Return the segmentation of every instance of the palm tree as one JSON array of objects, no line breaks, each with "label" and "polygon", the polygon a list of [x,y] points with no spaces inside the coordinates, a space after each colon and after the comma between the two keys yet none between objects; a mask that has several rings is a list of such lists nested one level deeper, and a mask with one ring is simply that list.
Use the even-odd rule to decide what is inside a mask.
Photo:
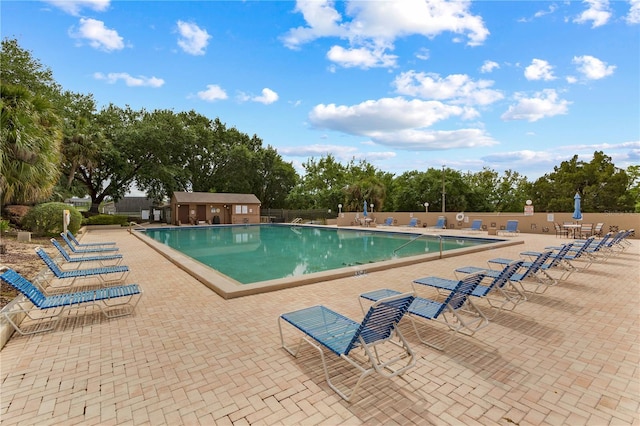
[{"label": "palm tree", "polygon": [[0,186],[2,204],[31,204],[45,200],[49,197],[59,176],[61,132],[58,126],[58,117],[47,100],[39,96],[33,95],[25,88],[21,86],[1,84],[0,91]]}]

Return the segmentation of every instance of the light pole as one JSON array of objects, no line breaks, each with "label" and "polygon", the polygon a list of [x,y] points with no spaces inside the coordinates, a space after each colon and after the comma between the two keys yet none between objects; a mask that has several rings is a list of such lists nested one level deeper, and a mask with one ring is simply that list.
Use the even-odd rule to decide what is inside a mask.
[{"label": "light pole", "polygon": [[425,211],[427,214],[428,212],[429,203],[427,202],[424,203]]},{"label": "light pole", "polygon": [[374,211],[374,204],[372,204],[370,205],[371,211],[372,214]]},{"label": "light pole", "polygon": [[445,208],[446,191],[445,193],[445,165],[443,165],[442,168],[442,213],[445,213],[446,209]]},{"label": "light pole", "polygon": [[341,214],[342,204],[338,204],[339,212],[339,214]]}]

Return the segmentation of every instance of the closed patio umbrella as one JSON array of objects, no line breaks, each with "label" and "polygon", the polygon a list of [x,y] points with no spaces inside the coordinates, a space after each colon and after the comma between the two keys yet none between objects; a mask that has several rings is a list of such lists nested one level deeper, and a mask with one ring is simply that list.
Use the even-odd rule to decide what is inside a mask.
[{"label": "closed patio umbrella", "polygon": [[367,212],[368,204],[367,206],[367,202],[365,199],[363,207],[363,216],[366,217],[367,217],[368,213]]},{"label": "closed patio umbrella", "polygon": [[583,219],[583,217],[581,211],[581,198],[579,194],[580,193],[576,193],[574,197],[574,212],[572,218],[578,221]]}]

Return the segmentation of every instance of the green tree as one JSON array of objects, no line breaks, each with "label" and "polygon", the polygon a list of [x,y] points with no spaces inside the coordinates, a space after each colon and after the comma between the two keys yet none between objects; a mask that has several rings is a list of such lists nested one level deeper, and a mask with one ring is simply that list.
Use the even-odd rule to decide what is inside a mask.
[{"label": "green tree", "polygon": [[545,175],[537,180],[532,186],[531,191],[534,195],[534,200],[539,211],[560,212],[568,212],[573,210],[575,193],[581,194],[581,207],[584,212],[629,211],[634,210],[634,201],[632,195],[627,190],[629,186],[629,177],[624,170],[616,168],[609,157],[600,152],[595,152],[592,160],[588,163],[578,160],[577,154],[571,160],[562,162],[559,166],[554,167],[554,172]]},{"label": "green tree", "polygon": [[86,187],[75,180],[76,171],[82,166],[92,166],[102,142],[102,134],[96,123],[96,106],[95,101],[91,95],[84,95],[66,91],[60,97],[58,105],[61,112],[63,124],[62,155],[61,167],[62,175],[57,190],[58,194],[57,198],[61,200],[73,195],[82,196],[86,194]]},{"label": "green tree", "polygon": [[308,159],[303,165],[305,172],[287,198],[287,205],[289,208],[310,209],[336,209],[339,203],[344,205],[346,210],[345,195],[344,190],[347,185],[347,171],[345,166],[338,162],[331,154],[317,160],[313,158]]},{"label": "green tree", "polygon": [[366,161],[362,160],[357,163],[352,159],[347,166],[346,175],[346,180],[347,184],[343,187],[344,199],[343,203],[346,211],[362,211],[364,204],[366,200],[369,206],[373,205],[377,211],[383,211],[386,198],[386,188],[384,182],[384,174]]},{"label": "green tree", "polygon": [[256,164],[255,171],[257,179],[252,192],[262,201],[262,208],[280,208],[284,207],[288,193],[293,189],[298,180],[298,176],[292,164],[285,162],[273,147],[269,146],[259,151],[256,155]]},{"label": "green tree", "polygon": [[83,163],[77,166],[73,178],[84,186],[92,201],[90,212],[97,212],[100,204],[108,197],[116,201],[122,198],[129,190],[142,170],[157,167],[162,161],[168,150],[167,145],[168,137],[162,131],[149,113],[143,110],[135,111],[129,108],[124,109],[111,105],[99,111],[95,118],[95,125],[101,131],[101,136],[93,141],[94,146],[88,151]]},{"label": "green tree", "polygon": [[34,96],[38,95],[50,99],[52,95],[57,96],[61,91],[59,84],[54,79],[51,69],[43,65],[40,61],[33,57],[32,53],[20,47],[16,39],[4,38],[1,43],[0,56],[0,82],[4,85],[13,85],[22,87],[28,91]]},{"label": "green tree", "polygon": [[61,136],[58,117],[48,101],[42,97],[33,95],[25,88],[21,86],[2,84],[0,88],[0,191],[2,195],[2,204],[34,204],[47,199],[51,194],[59,175],[60,148]]},{"label": "green tree", "polygon": [[636,165],[628,167],[626,171],[629,178],[629,183],[627,191],[631,200],[634,204],[634,210],[636,213],[640,213],[640,166]]},{"label": "green tree", "polygon": [[510,170],[506,170],[504,174],[498,181],[495,192],[495,202],[493,211],[498,212],[522,212],[530,193],[531,184],[527,181],[526,177],[521,176],[518,172]]},{"label": "green tree", "polygon": [[475,212],[493,212],[497,203],[498,196],[496,192],[500,179],[497,172],[486,167],[476,173],[468,173],[462,177],[469,187],[471,192],[467,195],[469,204],[467,210]]},{"label": "green tree", "polygon": [[1,203],[6,204],[17,203],[32,204],[48,199],[60,174],[58,169],[61,137],[60,121],[56,111],[49,99],[56,98],[59,87],[53,78],[51,70],[45,67],[27,51],[21,48],[15,39],[4,38],[1,43],[0,60],[0,180]]}]

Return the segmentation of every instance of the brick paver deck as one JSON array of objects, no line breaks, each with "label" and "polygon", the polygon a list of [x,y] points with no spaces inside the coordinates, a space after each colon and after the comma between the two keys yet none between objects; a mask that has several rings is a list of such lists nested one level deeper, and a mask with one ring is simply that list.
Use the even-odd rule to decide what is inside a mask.
[{"label": "brick paver deck", "polygon": [[[297,360],[281,349],[276,318],[281,313],[320,303],[356,319],[361,319],[358,294],[383,287],[409,291],[412,279],[429,275],[454,278],[453,269],[466,265],[484,266],[487,259],[495,257],[517,257],[521,250],[541,250],[544,246],[562,241],[551,236],[522,235],[525,244],[353,277],[226,301],[123,230],[90,231],[82,241],[116,241],[132,271],[127,281],[141,284],[145,293],[133,316],[108,320],[89,310],[76,312],[51,332],[30,337],[14,336],[0,352],[1,384],[0,420],[3,425],[134,424],[267,424],[361,424],[606,425],[640,425],[640,241],[636,240],[626,252],[556,285],[510,312],[501,313],[473,337],[457,337],[443,353],[420,344],[407,322],[400,325],[418,357],[417,366],[401,377],[387,380],[374,376],[367,378],[353,404],[346,403],[326,385],[315,350],[307,346]],[[330,364],[337,367],[338,382],[351,376],[340,361],[329,355]],[[427,324],[424,332],[436,335],[443,327]]]}]

